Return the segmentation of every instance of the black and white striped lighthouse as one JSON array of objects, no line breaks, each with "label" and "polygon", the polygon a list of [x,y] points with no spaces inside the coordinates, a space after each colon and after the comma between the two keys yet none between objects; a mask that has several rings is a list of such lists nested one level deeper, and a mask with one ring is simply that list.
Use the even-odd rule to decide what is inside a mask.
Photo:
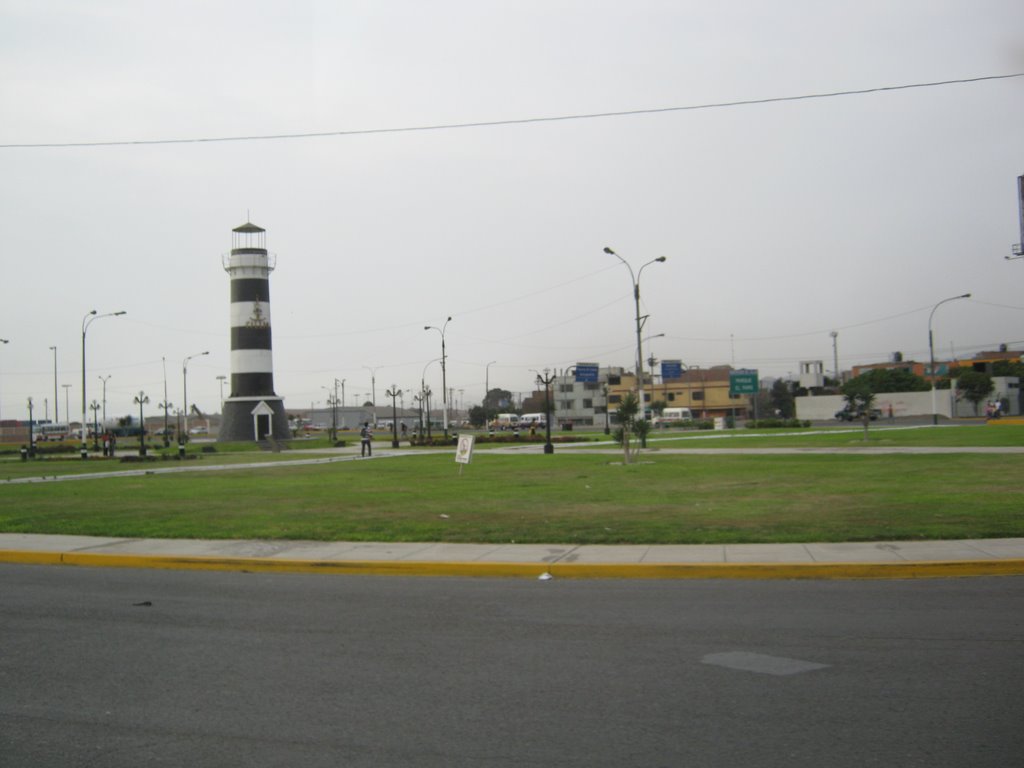
[{"label": "black and white striped lighthouse", "polygon": [[263,440],[269,437],[279,440],[289,439],[290,435],[283,399],[274,393],[269,277],[276,265],[276,260],[268,255],[265,239],[265,230],[250,222],[233,229],[231,253],[223,257],[223,267],[230,277],[231,377],[230,395],[224,402],[219,441]]}]

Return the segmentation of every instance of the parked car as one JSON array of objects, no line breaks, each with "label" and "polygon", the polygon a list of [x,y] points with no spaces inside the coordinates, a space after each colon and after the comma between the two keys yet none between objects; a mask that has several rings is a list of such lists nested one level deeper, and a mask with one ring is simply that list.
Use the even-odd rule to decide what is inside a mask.
[{"label": "parked car", "polygon": [[[851,421],[863,419],[864,414],[863,409],[853,409],[848,406],[835,413],[835,419],[840,420]],[[880,409],[870,409],[868,415],[870,420],[873,421],[881,417],[882,413]]]}]

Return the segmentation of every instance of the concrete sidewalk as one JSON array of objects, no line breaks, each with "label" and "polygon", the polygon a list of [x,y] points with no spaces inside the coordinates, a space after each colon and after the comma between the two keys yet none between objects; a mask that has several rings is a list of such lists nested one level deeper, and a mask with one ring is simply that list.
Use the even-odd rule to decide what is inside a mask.
[{"label": "concrete sidewalk", "polygon": [[0,533],[0,562],[111,567],[393,575],[548,578],[745,578],[749,579],[932,578],[984,575],[1024,575],[1024,538],[910,542],[693,545],[596,545],[401,543],[135,539]]}]

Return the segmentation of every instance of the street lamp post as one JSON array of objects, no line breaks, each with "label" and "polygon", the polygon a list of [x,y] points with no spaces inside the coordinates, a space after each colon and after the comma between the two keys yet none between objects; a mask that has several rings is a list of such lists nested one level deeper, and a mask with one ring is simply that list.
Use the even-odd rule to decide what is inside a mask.
[{"label": "street lamp post", "polygon": [[537,373],[536,379],[538,384],[543,384],[545,388],[545,412],[546,434],[546,441],[543,449],[545,454],[553,454],[554,448],[551,439],[551,422],[550,389],[550,384],[555,381],[556,377],[554,373],[549,373],[549,369],[544,369],[544,375]]},{"label": "street lamp post", "polygon": [[[70,412],[69,407],[69,391],[72,385],[70,384],[65,384],[61,386],[65,389],[65,409],[67,414],[71,413]],[[58,409],[58,404],[55,398],[55,424],[58,420],[56,416],[56,413]],[[69,431],[70,429],[70,419],[69,421]]]},{"label": "street lamp post", "polygon": [[605,401],[605,421],[604,434],[609,436],[610,432],[609,398],[608,386],[606,382],[602,387]]},{"label": "street lamp post", "polygon": [[5,345],[9,343],[9,340],[7,339],[0,338],[0,343],[5,344]]},{"label": "street lamp post", "polygon": [[393,412],[392,425],[393,436],[392,443],[392,448],[399,448],[397,420],[397,411],[396,400],[401,394],[401,390],[398,390],[393,383],[392,388],[386,391],[386,396],[392,398],[392,408]]},{"label": "street lamp post", "polygon": [[98,314],[94,308],[84,316],[82,322],[81,341],[82,363],[82,405],[81,410],[82,416],[81,439],[81,456],[84,460],[88,456],[87,435],[87,403],[86,380],[86,343],[87,331],[92,322],[101,318],[126,315],[126,311],[118,311],[110,313]]},{"label": "street lamp post", "polygon": [[[52,346],[48,348],[53,351],[54,355],[54,402],[55,408],[54,423],[60,423],[59,415],[58,396],[58,382],[57,359],[57,346]],[[69,412],[66,404],[66,416],[70,416]],[[70,428],[70,417],[69,419],[69,430]]]},{"label": "street lamp post", "polygon": [[104,426],[106,427],[107,422],[106,405],[106,384],[111,375],[97,377],[102,381],[102,409]]},{"label": "street lamp post", "polygon": [[93,422],[94,426],[93,431],[93,436],[94,440],[93,444],[94,450],[98,450],[98,412],[100,409],[100,404],[94,399],[90,404],[90,410],[92,410],[93,416]]},{"label": "street lamp post", "polygon": [[371,401],[375,407],[376,405],[375,375],[377,368],[372,368],[368,366],[363,366],[363,368],[371,372]]},{"label": "street lamp post", "polygon": [[442,409],[444,434],[447,441],[448,435],[447,389],[446,380],[446,358],[445,335],[447,324],[453,319],[449,316],[442,327],[429,326],[425,326],[424,330],[434,329],[440,333],[441,337],[442,354],[441,358],[442,376],[442,393],[443,407]]},{"label": "street lamp post", "polygon": [[145,433],[145,426],[143,410],[143,405],[149,403],[149,399],[142,390],[138,395],[134,397],[134,403],[139,405],[140,413],[139,421],[140,427],[140,439],[139,456],[146,456]]},{"label": "street lamp post", "polygon": [[183,399],[184,421],[184,435],[179,435],[179,444],[183,443],[187,438],[188,428],[188,411],[187,388],[187,366],[189,361],[193,358],[210,354],[208,350],[188,356],[186,356],[183,361]]},{"label": "street lamp post", "polygon": [[932,411],[932,419],[933,425],[938,425],[938,420],[936,398],[936,392],[935,369],[932,321],[935,311],[943,304],[952,301],[971,297],[971,292],[945,299],[937,303],[933,308],[929,316],[928,329],[930,364],[931,391]]},{"label": "street lamp post", "polygon": [[660,256],[643,264],[635,275],[630,264],[612,249],[605,246],[604,252],[617,258],[626,266],[630,273],[635,305],[635,316],[637,347],[636,355],[637,369],[637,391],[640,410],[640,420],[646,420],[646,408],[644,394],[644,382],[642,344],[642,327],[648,316],[640,316],[640,296],[639,281],[644,268],[654,263],[663,263],[668,259],[664,256]]}]

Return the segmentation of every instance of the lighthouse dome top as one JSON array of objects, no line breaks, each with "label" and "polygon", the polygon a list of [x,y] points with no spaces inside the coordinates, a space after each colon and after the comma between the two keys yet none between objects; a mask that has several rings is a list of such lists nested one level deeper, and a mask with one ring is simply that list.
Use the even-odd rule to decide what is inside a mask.
[{"label": "lighthouse dome top", "polygon": [[247,222],[232,230],[232,254],[259,254],[266,255],[265,230],[251,222]]},{"label": "lighthouse dome top", "polygon": [[266,231],[264,229],[250,222],[248,222],[233,229],[233,232],[250,234],[255,233],[262,233]]}]

